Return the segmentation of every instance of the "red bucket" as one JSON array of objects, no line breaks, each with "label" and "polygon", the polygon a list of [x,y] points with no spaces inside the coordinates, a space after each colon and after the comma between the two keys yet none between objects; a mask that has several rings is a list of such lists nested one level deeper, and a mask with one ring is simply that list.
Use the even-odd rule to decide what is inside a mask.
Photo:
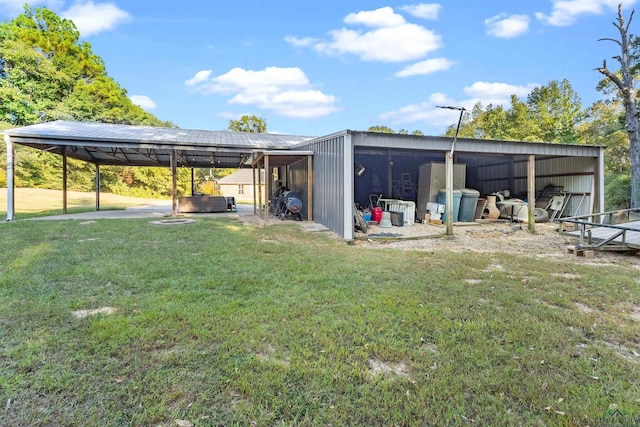
[{"label": "red bucket", "polygon": [[381,219],[382,215],[382,208],[378,207],[374,207],[372,210],[372,216],[371,218],[372,222],[379,223]]}]

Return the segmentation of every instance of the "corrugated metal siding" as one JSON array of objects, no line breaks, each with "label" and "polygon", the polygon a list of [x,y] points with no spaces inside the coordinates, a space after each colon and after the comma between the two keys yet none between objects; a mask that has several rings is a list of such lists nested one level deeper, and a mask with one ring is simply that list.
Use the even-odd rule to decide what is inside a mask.
[{"label": "corrugated metal siding", "polygon": [[[315,140],[308,144],[296,147],[298,149],[310,150],[314,152],[313,161],[313,221],[326,226],[339,235],[346,238],[351,235],[345,231],[345,219],[344,195],[345,185],[353,185],[344,181],[345,172],[344,149],[346,133],[332,135],[324,139]],[[297,165],[293,176],[303,178],[297,171]],[[307,185],[307,180],[303,181],[294,185]]]}]

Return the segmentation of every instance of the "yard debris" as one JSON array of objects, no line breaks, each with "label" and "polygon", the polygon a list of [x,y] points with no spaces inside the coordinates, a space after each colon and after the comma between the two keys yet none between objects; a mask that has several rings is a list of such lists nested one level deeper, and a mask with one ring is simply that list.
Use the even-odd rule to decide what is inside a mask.
[{"label": "yard debris", "polygon": [[92,220],[88,221],[80,222],[79,225],[86,225],[95,224],[98,222]]},{"label": "yard debris", "polygon": [[463,420],[473,423],[475,423],[475,420],[473,418],[469,418],[461,414],[461,418],[463,418]]},{"label": "yard debris", "polygon": [[176,419],[175,422],[177,426],[182,427],[193,427],[193,423],[187,420]]},{"label": "yard debris", "polygon": [[72,311],[72,315],[79,319],[87,318],[86,317],[99,314],[114,314],[117,310],[116,308],[105,306],[107,307],[96,308],[98,309],[80,310]]}]

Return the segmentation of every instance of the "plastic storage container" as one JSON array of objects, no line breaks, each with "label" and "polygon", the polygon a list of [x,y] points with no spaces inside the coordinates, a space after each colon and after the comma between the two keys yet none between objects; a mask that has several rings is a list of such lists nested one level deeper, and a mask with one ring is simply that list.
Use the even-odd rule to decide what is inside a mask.
[{"label": "plastic storage container", "polygon": [[[460,205],[462,194],[460,190],[453,190],[453,222],[457,222],[459,215]],[[442,215],[442,221],[445,222],[446,220],[446,190],[443,189],[438,192],[438,203],[444,205],[445,205],[445,209]]]},{"label": "plastic storage container", "polygon": [[387,205],[389,211],[398,212],[403,213],[403,224],[406,226],[410,226],[414,224],[415,220],[415,213],[416,207],[415,202],[411,201],[395,200],[390,200]]},{"label": "plastic storage container", "polygon": [[458,219],[458,221],[463,222],[473,222],[474,220],[476,208],[480,193],[476,190],[472,189],[461,189],[461,198]]}]

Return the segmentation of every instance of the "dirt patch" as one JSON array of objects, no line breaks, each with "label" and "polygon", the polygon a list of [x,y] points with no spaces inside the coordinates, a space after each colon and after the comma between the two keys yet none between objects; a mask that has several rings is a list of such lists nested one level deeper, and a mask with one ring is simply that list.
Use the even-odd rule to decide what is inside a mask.
[{"label": "dirt patch", "polygon": [[290,358],[281,358],[276,356],[277,351],[274,347],[269,344],[264,347],[262,351],[256,353],[257,358],[264,362],[268,362],[283,366],[290,366]]},{"label": "dirt patch", "polygon": [[151,221],[148,223],[155,225],[182,225],[194,223],[197,221],[195,219],[187,218],[177,218],[175,219],[171,219],[161,220]]},{"label": "dirt patch", "polygon": [[[486,253],[507,253],[518,254],[545,259],[553,259],[574,262],[583,265],[609,266],[626,265],[640,269],[640,257],[627,253],[619,253],[598,251],[594,260],[567,253],[566,246],[577,243],[577,238],[560,234],[556,223],[537,223],[535,234],[528,231],[527,224],[510,224],[508,220],[489,223],[471,223],[464,225],[454,225],[453,236],[445,236],[445,227],[417,223],[411,226],[397,227],[382,229],[373,225],[369,234],[378,235],[381,231],[396,239],[369,237],[363,234],[356,233],[356,245],[374,248],[391,248],[401,250],[414,250],[430,252],[440,251]],[[562,276],[567,279],[580,279],[578,275],[567,273]]]},{"label": "dirt patch", "polygon": [[505,269],[502,265],[498,264],[493,264],[482,270],[485,272],[494,272],[492,271],[504,272],[505,270]]},{"label": "dirt patch", "polygon": [[408,368],[404,362],[395,363],[391,362],[385,362],[373,359],[369,359],[370,375],[373,377],[380,375],[388,375],[392,374],[408,378],[409,374]]},{"label": "dirt patch", "polygon": [[574,302],[575,307],[582,313],[591,313],[594,311],[591,308],[583,304],[578,302]]},{"label": "dirt patch", "polygon": [[607,347],[614,351],[616,355],[625,360],[634,363],[640,363],[640,353],[636,349],[630,348],[624,345],[619,344],[615,344],[607,341],[602,341]]},{"label": "dirt patch", "polygon": [[100,308],[94,309],[80,310],[72,311],[72,315],[77,318],[80,319],[99,314],[105,314],[110,315],[115,313],[118,309],[111,307],[102,307]]},{"label": "dirt patch", "polygon": [[566,273],[553,273],[552,275],[557,277],[561,277],[567,279],[576,280],[581,278],[582,277],[578,274]]}]

